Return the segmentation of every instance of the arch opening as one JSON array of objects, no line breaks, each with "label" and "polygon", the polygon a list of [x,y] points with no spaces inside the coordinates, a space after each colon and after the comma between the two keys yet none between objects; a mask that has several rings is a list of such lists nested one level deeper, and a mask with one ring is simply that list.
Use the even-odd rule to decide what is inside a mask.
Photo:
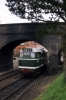
[{"label": "arch opening", "polygon": [[64,53],[63,55],[63,50],[61,50],[63,49],[59,50],[58,55],[58,68],[59,70],[63,70],[63,65],[64,61],[63,57]]},{"label": "arch opening", "polygon": [[[47,69],[47,65],[49,67],[49,51],[43,46],[42,45],[34,41],[27,41],[27,42],[24,42],[22,43],[16,47],[14,48],[14,50],[13,50],[13,67],[18,68],[18,58],[19,58],[19,54],[21,50],[23,50],[25,48],[26,49],[26,48],[34,48],[35,49],[36,48],[37,49],[38,48],[38,49],[41,48],[48,52],[47,53],[46,56],[48,56],[48,58],[45,58],[45,61],[48,60],[48,64],[45,64],[44,60],[43,61],[44,64],[45,64],[43,70],[46,70]],[[27,63],[27,65],[26,66],[29,65],[27,61],[25,63],[24,60],[23,61],[25,65]],[[31,55],[31,59],[37,59],[33,57],[33,58],[32,58],[33,54],[31,53],[32,55]],[[32,66],[32,64],[33,62],[32,61],[30,66]],[[34,66],[32,68],[34,68]],[[29,57],[30,60],[30,57]],[[23,56],[21,55],[21,56]],[[35,56],[35,55],[34,55]],[[26,58],[27,59],[27,58]],[[40,64],[39,64],[40,65]],[[29,66],[28,66],[29,67]],[[45,71],[44,72],[45,72]]]}]

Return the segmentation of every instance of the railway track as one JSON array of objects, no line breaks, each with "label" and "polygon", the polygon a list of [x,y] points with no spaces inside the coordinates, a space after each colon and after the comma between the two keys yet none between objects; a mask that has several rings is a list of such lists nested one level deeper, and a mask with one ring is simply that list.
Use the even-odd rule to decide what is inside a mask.
[{"label": "railway track", "polygon": [[23,78],[25,77],[22,78],[7,86],[1,89],[0,90],[0,100],[20,100],[20,98],[31,86],[32,88],[32,85],[41,77],[36,78],[38,77],[34,78]]},{"label": "railway track", "polygon": [[0,81],[1,81],[5,79],[18,73],[19,73],[19,70],[17,69],[15,69],[4,73],[0,75]]},{"label": "railway track", "polygon": [[18,71],[20,70],[14,70],[12,71],[11,71],[7,73],[0,75],[0,90],[6,86],[12,83],[16,80],[21,78],[22,76],[20,72]]},{"label": "railway track", "polygon": [[22,78],[18,80],[13,82],[14,83],[10,84],[7,86],[1,89],[0,90],[0,100],[10,100],[12,97],[12,100],[14,100],[12,96],[17,92],[23,87],[31,81],[33,80],[31,79],[27,79],[29,78],[24,79],[26,78]]}]

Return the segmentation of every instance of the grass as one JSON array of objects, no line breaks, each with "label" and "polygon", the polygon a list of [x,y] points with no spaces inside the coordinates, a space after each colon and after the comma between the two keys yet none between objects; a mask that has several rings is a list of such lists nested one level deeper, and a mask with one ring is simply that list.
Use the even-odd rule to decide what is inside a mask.
[{"label": "grass", "polygon": [[66,81],[64,81],[64,74],[62,74],[53,82],[52,83],[48,88],[44,94],[43,92],[40,96],[39,94],[39,98],[38,96],[35,100],[66,100]]}]

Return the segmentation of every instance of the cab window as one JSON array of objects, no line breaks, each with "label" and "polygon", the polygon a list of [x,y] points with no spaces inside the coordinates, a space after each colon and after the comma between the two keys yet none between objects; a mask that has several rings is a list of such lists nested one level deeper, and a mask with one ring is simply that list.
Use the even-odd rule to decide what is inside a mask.
[{"label": "cab window", "polygon": [[32,52],[31,54],[31,58],[35,58],[35,53]]},{"label": "cab window", "polygon": [[39,58],[40,58],[41,54],[39,51],[37,54],[36,52],[36,57]]}]

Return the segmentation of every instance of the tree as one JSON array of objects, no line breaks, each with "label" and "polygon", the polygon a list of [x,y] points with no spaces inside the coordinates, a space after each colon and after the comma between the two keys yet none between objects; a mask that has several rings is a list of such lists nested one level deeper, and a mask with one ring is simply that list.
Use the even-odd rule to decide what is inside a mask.
[{"label": "tree", "polygon": [[21,18],[24,18],[30,20],[35,19],[37,21],[45,21],[44,18],[44,14],[46,14],[46,15],[50,13],[51,15],[52,16],[48,19],[52,20],[57,21],[61,18],[62,19],[66,22],[66,1],[64,0],[6,0],[7,2],[6,6],[8,7],[10,11]]},{"label": "tree", "polygon": [[[41,22],[45,22],[47,25],[46,27],[48,27],[49,24],[49,27],[51,26],[51,28],[49,29],[54,30],[52,29],[57,28],[57,21],[58,23],[60,19],[64,20],[62,21],[65,22],[65,26],[64,27],[60,26],[59,28],[62,28],[63,31],[61,32],[64,34],[61,34],[63,39],[63,44],[64,58],[65,64],[64,62],[65,69],[66,67],[66,46],[65,48],[66,42],[66,0],[6,0],[7,2],[6,6],[9,8],[9,12],[10,11],[16,15],[21,18],[26,19],[33,21]],[[45,15],[47,15],[50,14],[50,16],[48,20],[45,19]],[[47,33],[47,31],[45,28],[45,33]],[[50,23],[48,24],[47,23],[48,21]],[[59,31],[58,32],[59,34]],[[65,76],[66,78],[66,75]]]}]

